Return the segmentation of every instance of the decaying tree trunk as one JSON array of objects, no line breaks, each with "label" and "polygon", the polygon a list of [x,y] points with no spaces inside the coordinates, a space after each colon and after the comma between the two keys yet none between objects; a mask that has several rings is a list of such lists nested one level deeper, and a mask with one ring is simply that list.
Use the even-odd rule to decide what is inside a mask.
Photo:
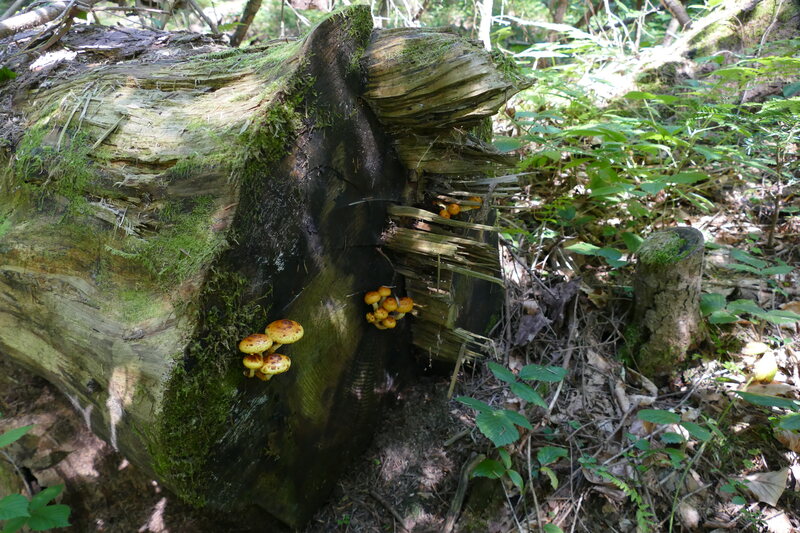
[{"label": "decaying tree trunk", "polygon": [[654,233],[645,240],[637,252],[637,266],[634,282],[634,320],[628,331],[628,340],[635,355],[638,368],[645,376],[652,377],[669,375],[685,359],[687,350],[703,337],[701,314],[699,308],[703,265],[703,237],[701,231],[688,227],[680,227]]},{"label": "decaying tree trunk", "polygon": [[[325,498],[348,461],[368,444],[381,401],[409,357],[411,339],[433,357],[449,360],[480,353],[481,334],[496,309],[497,256],[491,242],[490,196],[482,175],[509,162],[467,131],[481,123],[520,87],[520,81],[497,70],[480,47],[443,32],[417,29],[373,33],[369,9],[357,6],[326,18],[304,40],[233,50],[192,35],[78,27],[63,38],[74,57],[36,72],[18,55],[7,64],[20,75],[0,89],[4,143],[0,142],[0,354],[49,379],[71,399],[93,430],[188,501],[232,511],[261,508],[292,527],[304,523]],[[294,362],[290,371],[267,382],[244,378],[237,341],[278,318],[291,318],[305,325],[305,338],[285,350]],[[365,324],[363,294],[385,283],[419,298],[420,314],[385,332]],[[428,203],[443,195],[461,201],[482,193],[481,208],[447,221]],[[470,303],[483,293],[491,295],[478,306]],[[114,59],[96,67],[100,54]],[[17,45],[7,41],[9,57]]]}]

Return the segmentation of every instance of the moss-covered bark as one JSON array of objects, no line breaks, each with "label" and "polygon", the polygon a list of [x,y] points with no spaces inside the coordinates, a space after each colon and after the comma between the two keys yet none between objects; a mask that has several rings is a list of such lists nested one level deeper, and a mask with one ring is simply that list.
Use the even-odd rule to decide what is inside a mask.
[{"label": "moss-covered bark", "polygon": [[[372,55],[383,37],[372,36],[369,9],[356,7],[331,15],[302,40],[237,50],[206,48],[201,55],[185,51],[173,59],[121,62],[90,69],[79,60],[50,86],[26,74],[0,89],[0,98],[20,94],[13,112],[29,124],[22,136],[9,135],[0,176],[0,353],[50,380],[72,399],[95,431],[185,499],[225,510],[263,509],[293,527],[305,521],[329,493],[343,467],[369,442],[381,399],[408,358],[411,340],[408,320],[392,331],[379,331],[365,324],[362,294],[381,284],[402,284],[402,278],[381,250],[389,204],[404,202],[411,158],[393,147],[403,135],[389,136],[376,110],[394,106],[389,98],[368,106],[362,95],[376,89]],[[443,157],[461,147],[457,157],[485,170],[503,158],[479,142],[454,134],[454,128],[486,118],[515,89],[484,56],[470,61],[468,45],[454,57],[436,32],[387,33],[392,46],[403,48],[402,38],[412,43],[402,70],[382,80],[414,78],[408,67],[432,80],[446,79],[426,101],[438,102],[435,114],[418,117],[417,135],[440,131],[439,158],[417,166],[421,172],[443,167]],[[237,340],[284,316],[304,324],[305,338],[285,351],[294,360],[290,371],[267,382],[244,379]],[[445,57],[473,66],[472,93],[464,93]],[[491,277],[497,262],[486,246],[473,245],[481,272]],[[436,62],[419,54],[427,40],[441,55]],[[465,306],[472,289],[452,297]],[[263,524],[263,510],[251,512]]]},{"label": "moss-covered bark", "polygon": [[701,340],[703,333],[699,304],[703,262],[703,238],[701,233],[694,228],[684,227],[657,232],[645,239],[637,253],[637,267],[634,283],[635,304],[632,324],[626,329],[628,348],[635,356],[638,369],[645,375],[650,377],[670,375],[685,358],[687,350]]}]

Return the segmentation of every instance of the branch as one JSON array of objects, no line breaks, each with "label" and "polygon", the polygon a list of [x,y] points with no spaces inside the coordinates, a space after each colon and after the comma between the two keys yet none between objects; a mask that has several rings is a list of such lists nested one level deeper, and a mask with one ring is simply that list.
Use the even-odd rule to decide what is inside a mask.
[{"label": "branch", "polygon": [[19,15],[0,21],[0,39],[4,38],[28,29],[33,28],[51,21],[55,19],[63,13],[69,6],[71,2],[57,1],[50,5]]},{"label": "branch", "polygon": [[260,8],[262,0],[248,0],[243,12],[241,19],[234,32],[231,38],[231,47],[238,47],[244,39],[249,28],[256,14]]}]

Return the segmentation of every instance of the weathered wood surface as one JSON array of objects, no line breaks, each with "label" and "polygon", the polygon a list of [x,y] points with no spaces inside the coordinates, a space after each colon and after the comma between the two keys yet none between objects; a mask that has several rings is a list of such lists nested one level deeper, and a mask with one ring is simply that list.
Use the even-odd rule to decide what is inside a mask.
[{"label": "weathered wood surface", "polygon": [[[475,138],[458,158],[451,158],[458,125],[473,124],[518,89],[511,78],[502,87],[486,54],[473,61],[477,69],[491,71],[483,91],[476,81],[470,94],[454,93],[451,61],[462,67],[475,46],[461,44],[459,56],[420,55],[419,44],[442,33],[372,33],[368,8],[353,8],[326,19],[303,40],[230,51],[197,36],[145,33],[133,38],[117,28],[108,31],[103,46],[78,45],[74,60],[49,65],[46,76],[28,72],[21,58],[11,65],[24,75],[0,88],[4,142],[0,147],[0,354],[47,378],[66,394],[96,432],[187,500],[226,510],[262,508],[289,525],[300,525],[323,501],[348,461],[368,444],[380,401],[410,358],[409,320],[391,332],[366,326],[361,296],[382,283],[403,287],[403,275],[381,250],[389,205],[409,200],[408,175],[420,180],[444,165],[444,159],[471,160],[482,169],[503,159]],[[381,92],[381,82],[395,87],[395,98],[410,97],[427,86],[405,87],[395,76],[417,79],[404,70],[377,81],[369,63],[386,38],[396,50],[395,61],[412,66],[435,86],[437,68],[448,81],[426,99],[438,111],[418,117],[417,135],[438,131],[451,143],[427,169],[403,157],[403,134],[392,135],[392,117],[381,117],[380,105],[361,96]],[[266,383],[243,378],[237,340],[284,316],[304,324],[305,339],[285,350],[293,359],[292,370]],[[483,264],[467,269],[492,277],[496,267],[488,250],[472,243]],[[469,291],[449,291],[448,302],[469,299]],[[130,60],[92,65],[100,54]],[[474,323],[487,322],[487,313],[470,315]],[[68,39],[95,29],[78,28],[64,38]],[[415,43],[404,54],[402,39]],[[461,100],[443,108],[437,101]],[[19,48],[7,40],[8,55]]]},{"label": "weathered wood surface", "polygon": [[700,301],[703,260],[704,240],[701,231],[690,227],[678,227],[651,234],[643,243],[637,252],[637,266],[634,281],[634,291],[635,301],[632,324],[629,328],[629,341],[639,370],[648,377],[668,376],[685,360],[687,350],[701,340],[704,334],[700,311]]}]

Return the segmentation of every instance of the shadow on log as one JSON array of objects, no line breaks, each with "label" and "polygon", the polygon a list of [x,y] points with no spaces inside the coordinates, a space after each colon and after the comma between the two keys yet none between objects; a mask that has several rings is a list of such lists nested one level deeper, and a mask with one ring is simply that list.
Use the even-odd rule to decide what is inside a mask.
[{"label": "shadow on log", "polygon": [[[449,160],[478,175],[504,158],[479,141],[456,131],[490,116],[521,84],[496,71],[485,52],[446,33],[417,30],[373,34],[369,8],[357,7],[330,16],[301,41],[230,50],[198,36],[139,31],[135,39],[118,29],[77,28],[64,37],[77,52],[71,61],[53,60],[44,73],[31,71],[23,58],[9,59],[20,77],[0,88],[0,100],[13,104],[0,118],[7,141],[0,148],[0,353],[54,383],[83,414],[94,431],[189,502],[240,513],[257,506],[294,528],[306,521],[326,497],[344,468],[369,442],[382,399],[409,368],[412,337],[408,319],[391,331],[380,331],[365,324],[363,294],[382,284],[403,285],[403,251],[395,246],[394,261],[381,251],[388,217],[406,217],[401,204],[414,202],[409,176],[417,183],[443,171]],[[266,382],[244,379],[237,341],[278,318],[292,318],[305,326],[305,338],[285,350],[294,362],[289,372]],[[459,234],[434,232],[467,252],[441,255],[454,273],[491,284],[497,280],[497,257],[477,226],[463,226]],[[394,119],[381,112],[380,97],[399,118],[404,106],[418,114],[398,132]],[[390,45],[400,71],[377,70],[376,53]],[[97,49],[85,40],[100,37],[115,62],[95,66]],[[466,308],[474,289],[454,290],[449,284],[447,302]],[[431,138],[425,158],[410,155],[411,138]],[[491,305],[470,314],[469,327],[485,328]],[[413,219],[423,221],[432,213],[416,208]],[[444,329],[471,338],[450,321]],[[413,103],[419,90],[437,89]],[[414,327],[428,323],[423,310]],[[19,43],[6,42],[9,57]],[[402,88],[417,78],[425,84]],[[379,92],[395,86],[394,97]]]}]

